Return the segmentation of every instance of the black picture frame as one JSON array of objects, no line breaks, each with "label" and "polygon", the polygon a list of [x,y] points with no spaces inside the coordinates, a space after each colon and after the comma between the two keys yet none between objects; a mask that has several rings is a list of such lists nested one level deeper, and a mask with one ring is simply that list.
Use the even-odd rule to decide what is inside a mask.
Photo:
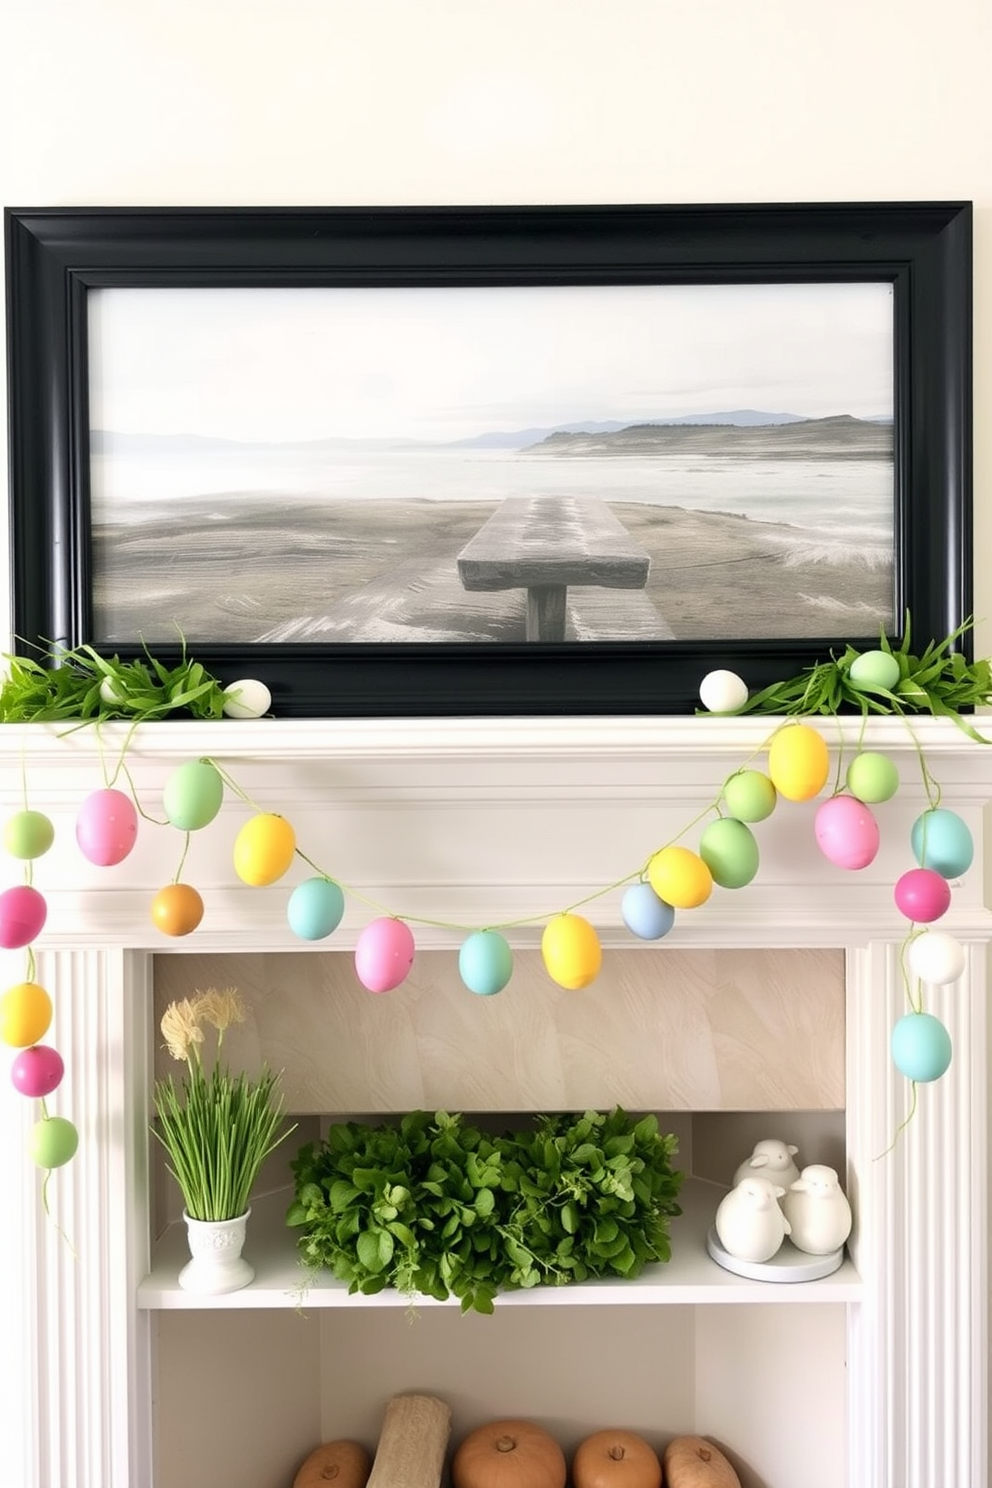
[{"label": "black picture frame", "polygon": [[[106,286],[437,285],[886,281],[895,287],[895,616],[911,615],[914,642],[943,639],[972,615],[972,208],[968,201],[859,203],[406,208],[7,208],[5,218],[12,605],[15,650],[26,655],[53,644],[72,647],[91,640],[86,298],[91,288]],[[714,666],[734,669],[755,689],[796,674],[844,643],[816,639],[498,644],[196,645],[194,655],[224,681],[253,676],[269,685],[278,717],[326,717],[680,714],[696,710],[700,678]],[[138,637],[115,650],[124,658],[142,654]],[[843,638],[862,649],[877,643],[877,634]],[[971,659],[967,631],[956,647]]]}]

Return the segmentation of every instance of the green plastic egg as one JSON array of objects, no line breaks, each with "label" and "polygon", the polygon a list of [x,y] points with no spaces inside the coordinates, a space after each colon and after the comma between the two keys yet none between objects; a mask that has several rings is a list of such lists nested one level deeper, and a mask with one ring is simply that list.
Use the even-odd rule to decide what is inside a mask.
[{"label": "green plastic egg", "polygon": [[55,832],[51,820],[42,812],[25,809],[8,818],[3,831],[3,846],[14,857],[24,860],[32,860],[40,857],[48,851],[53,844]]},{"label": "green plastic egg", "polygon": [[777,791],[771,779],[762,771],[743,769],[730,776],[724,784],[724,797],[729,814],[742,822],[756,822],[766,819],[774,811],[777,801]]},{"label": "green plastic egg", "polygon": [[900,783],[899,772],[894,762],[886,755],[870,751],[860,752],[851,762],[846,773],[846,782],[849,792],[864,803],[876,803],[888,800],[896,794]]},{"label": "green plastic egg", "polygon": [[176,768],[167,779],[163,792],[163,804],[166,816],[170,823],[181,830],[192,831],[205,827],[217,816],[223,800],[223,780],[215,766],[206,759],[186,762]]},{"label": "green plastic egg", "polygon": [[759,862],[758,845],[749,828],[742,822],[731,816],[713,821],[702,833],[699,846],[699,854],[709,869],[714,882],[723,888],[738,889],[751,882],[757,873]]},{"label": "green plastic egg", "polygon": [[28,1136],[28,1155],[37,1166],[47,1169],[57,1168],[69,1162],[77,1151],[79,1138],[77,1129],[73,1123],[65,1118],[56,1116],[43,1118],[34,1124]]},{"label": "green plastic egg", "polygon": [[900,669],[898,661],[888,652],[881,650],[871,650],[860,654],[850,663],[849,676],[852,685],[858,688],[880,688],[890,690],[896,686],[900,679]]}]

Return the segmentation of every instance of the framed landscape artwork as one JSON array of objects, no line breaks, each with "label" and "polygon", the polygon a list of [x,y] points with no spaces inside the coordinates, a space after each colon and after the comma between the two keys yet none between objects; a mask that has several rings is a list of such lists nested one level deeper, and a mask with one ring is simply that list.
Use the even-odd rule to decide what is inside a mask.
[{"label": "framed landscape artwork", "polygon": [[282,716],[688,712],[698,705],[698,682],[714,666],[733,667],[753,689],[798,672],[830,651],[900,637],[909,612],[916,640],[941,639],[970,615],[971,211],[965,202],[794,206],[391,209],[35,209],[6,212],[14,605],[18,649],[88,642],[107,653],[169,657],[185,645],[223,680],[259,676]]}]

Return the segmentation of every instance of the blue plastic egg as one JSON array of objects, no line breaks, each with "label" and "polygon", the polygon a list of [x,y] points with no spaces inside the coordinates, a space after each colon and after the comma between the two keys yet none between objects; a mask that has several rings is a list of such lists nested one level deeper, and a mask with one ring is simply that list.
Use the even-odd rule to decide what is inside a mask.
[{"label": "blue plastic egg", "polygon": [[672,905],[660,898],[648,882],[640,882],[627,887],[621,902],[621,915],[626,926],[634,935],[643,940],[652,941],[662,938],[672,929],[675,918],[675,911]]},{"label": "blue plastic egg", "polygon": [[467,989],[481,996],[489,996],[501,992],[511,979],[513,967],[512,951],[507,941],[499,932],[492,930],[483,930],[471,934],[463,943],[460,949],[458,963],[460,976]]},{"label": "blue plastic egg", "polygon": [[925,812],[917,818],[911,829],[911,844],[913,853],[920,866],[932,869],[945,878],[956,878],[965,873],[973,861],[974,847],[971,833],[966,823],[954,812],[940,807]]},{"label": "blue plastic egg", "polygon": [[929,1082],[940,1078],[950,1065],[952,1056],[951,1040],[946,1027],[932,1014],[913,1012],[902,1017],[893,1028],[891,1038],[891,1054],[897,1069],[908,1079],[919,1082]]},{"label": "blue plastic egg", "polygon": [[369,923],[359,934],[355,949],[355,967],[360,982],[369,992],[380,993],[394,989],[405,979],[413,964],[415,950],[414,937],[406,923],[392,917],[380,917]]},{"label": "blue plastic egg", "polygon": [[302,939],[313,941],[325,938],[336,930],[343,916],[345,905],[343,892],[337,882],[322,876],[316,876],[302,881],[293,891],[287,904],[287,917],[289,925],[295,935]]}]

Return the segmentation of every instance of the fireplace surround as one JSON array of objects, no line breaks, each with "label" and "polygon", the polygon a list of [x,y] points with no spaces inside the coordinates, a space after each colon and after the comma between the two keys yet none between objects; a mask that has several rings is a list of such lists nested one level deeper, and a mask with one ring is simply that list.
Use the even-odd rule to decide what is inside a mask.
[{"label": "fireplace surround", "polygon": [[[78,1124],[80,1153],[48,1183],[49,1219],[21,1139],[36,1116],[32,1104],[5,1092],[1,1157],[8,1201],[2,1260],[15,1285],[7,1323],[20,1364],[0,1406],[10,1488],[142,1488],[153,1483],[151,1311],[137,1302],[149,1265],[148,1104],[153,956],[200,952],[311,951],[286,926],[286,886],[249,890],[231,870],[231,841],[253,806],[288,816],[307,855],[352,888],[341,928],[317,950],[349,952],[374,902],[413,921],[418,947],[453,951],[468,928],[514,921],[513,944],[533,949],[547,917],[582,901],[609,954],[633,942],[619,915],[619,891],[598,892],[640,869],[654,849],[682,833],[687,846],[728,773],[759,758],[778,719],[644,718],[178,723],[66,731],[56,726],[6,726],[0,736],[4,814],[27,803],[53,817],[57,844],[33,871],[50,909],[37,949],[38,975],[56,1003],[51,1041],[65,1057],[68,1075],[50,1107]],[[857,1217],[849,1251],[861,1285],[847,1309],[847,1483],[856,1488],[978,1488],[987,1482],[987,1060],[984,808],[992,793],[992,754],[945,720],[816,720],[836,760],[861,745],[891,754],[903,780],[898,796],[877,808],[883,846],[870,868],[846,874],[818,855],[811,830],[815,803],[784,803],[757,828],[763,863],[753,884],[678,915],[670,937],[636,952],[662,961],[669,949],[838,947],[845,957],[847,1187]],[[976,864],[954,888],[942,925],[966,945],[967,969],[952,987],[927,989],[927,1005],[950,1029],[955,1057],[944,1079],[920,1089],[917,1115],[893,1144],[910,1092],[888,1057],[889,1030],[908,1007],[899,950],[908,927],[893,904],[893,882],[912,863],[908,828],[926,803],[919,748],[948,805],[966,819],[976,840]],[[72,822],[81,799],[115,769],[126,741],[126,766],[147,815],[159,819],[162,784],[176,764],[207,755],[225,767],[248,801],[229,790],[219,819],[193,838],[183,876],[201,890],[208,912],[189,942],[166,942],[149,920],[149,897],[177,872],[182,834],[143,820],[135,852],[115,869],[95,869],[76,850]],[[23,978],[23,953],[3,952],[8,984]],[[7,883],[19,881],[19,865],[8,859]]]}]

